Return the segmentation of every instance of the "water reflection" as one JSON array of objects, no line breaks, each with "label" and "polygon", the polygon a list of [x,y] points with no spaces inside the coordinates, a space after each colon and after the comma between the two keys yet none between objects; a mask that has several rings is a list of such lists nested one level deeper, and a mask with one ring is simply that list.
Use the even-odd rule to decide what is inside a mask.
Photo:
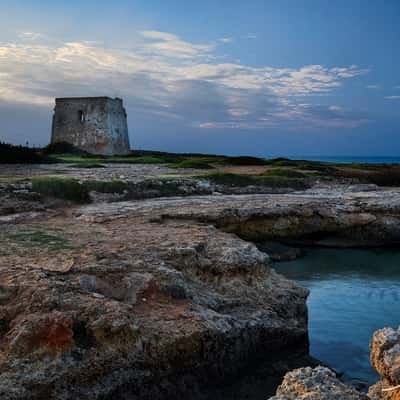
[{"label": "water reflection", "polygon": [[385,326],[397,327],[400,323],[400,251],[388,249],[361,250],[355,249],[307,249],[307,254],[303,259],[276,264],[276,270],[310,289],[309,305],[309,324],[312,355],[351,377],[358,378],[374,383],[378,376],[369,365],[369,341],[374,331]]}]

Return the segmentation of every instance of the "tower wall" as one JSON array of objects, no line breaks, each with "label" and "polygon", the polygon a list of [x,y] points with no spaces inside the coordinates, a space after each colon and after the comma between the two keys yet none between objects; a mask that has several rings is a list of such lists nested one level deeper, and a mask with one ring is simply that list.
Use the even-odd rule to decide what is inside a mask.
[{"label": "tower wall", "polygon": [[93,154],[106,155],[119,155],[128,154],[130,149],[126,113],[121,99],[113,99],[106,97],[89,97],[87,98],[57,98],[54,110],[51,143],[67,142],[81,149]]}]

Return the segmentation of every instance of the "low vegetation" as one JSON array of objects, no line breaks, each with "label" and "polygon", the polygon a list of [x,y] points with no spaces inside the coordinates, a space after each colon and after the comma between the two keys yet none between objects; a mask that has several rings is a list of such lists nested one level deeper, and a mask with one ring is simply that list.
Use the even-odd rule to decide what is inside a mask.
[{"label": "low vegetation", "polygon": [[14,241],[21,243],[25,246],[42,248],[45,247],[51,251],[56,251],[73,249],[75,246],[66,238],[55,232],[49,232],[44,230],[36,229],[25,229],[16,232],[10,235],[9,234],[9,238]]},{"label": "low vegetation", "polygon": [[213,169],[214,167],[207,162],[202,160],[202,159],[197,160],[195,159],[187,159],[175,164],[170,164],[169,166],[173,168],[180,168],[205,169]]},{"label": "low vegetation", "polygon": [[68,200],[79,203],[85,203],[90,201],[89,192],[85,186],[77,180],[70,178],[48,177],[36,177],[32,179],[32,189],[33,191],[42,195],[47,196]]},{"label": "low vegetation", "polygon": [[0,142],[0,164],[10,163],[41,163],[48,162],[47,157],[43,155],[40,151],[24,146],[17,146]]},{"label": "low vegetation", "polygon": [[128,190],[128,185],[126,182],[116,179],[108,181],[95,180],[91,180],[80,182],[77,179],[61,177],[37,177],[32,179],[32,189],[33,191],[42,195],[72,201],[78,203],[86,203],[90,202],[90,197],[89,193],[92,191],[103,193],[116,193],[121,194]]},{"label": "low vegetation", "polygon": [[143,157],[119,156],[99,157],[99,156],[94,157],[65,155],[61,155],[54,158],[57,162],[70,163],[74,163],[74,167],[75,166],[83,165],[92,163],[101,164],[111,164],[115,163],[134,164],[160,164],[173,162],[177,161],[173,158],[164,158],[160,157],[144,156]]},{"label": "low vegetation", "polygon": [[[335,180],[354,183],[370,183],[382,186],[400,186],[400,165],[353,163],[332,163],[282,158],[267,159],[248,156],[230,156],[199,154],[182,154],[151,151],[133,151],[125,156],[109,156],[91,155],[67,143],[51,144],[42,149],[34,149],[22,146],[0,143],[0,163],[68,163],[74,168],[105,168],[107,164],[121,163],[126,164],[164,164],[171,168],[182,169],[217,170],[203,177],[215,183],[234,186],[247,186],[294,187],[299,188],[306,185],[312,178],[326,180]],[[127,190],[127,184],[119,182],[87,182],[81,183],[75,179],[45,177],[34,179],[34,190],[45,195],[58,197],[78,202],[87,202],[89,197],[88,193],[92,190],[109,193],[114,192],[119,193]],[[222,172],[218,170],[226,167],[238,167],[229,169],[235,173]],[[241,167],[255,167],[242,172]],[[266,167],[264,172],[257,166]]]},{"label": "low vegetation", "polygon": [[241,187],[248,186],[261,186],[275,188],[287,188],[302,189],[308,186],[306,182],[303,178],[299,178],[276,176],[266,174],[254,175],[250,175],[222,172],[216,172],[200,176],[201,179],[206,179],[215,184],[229,186],[233,187],[237,186]]}]

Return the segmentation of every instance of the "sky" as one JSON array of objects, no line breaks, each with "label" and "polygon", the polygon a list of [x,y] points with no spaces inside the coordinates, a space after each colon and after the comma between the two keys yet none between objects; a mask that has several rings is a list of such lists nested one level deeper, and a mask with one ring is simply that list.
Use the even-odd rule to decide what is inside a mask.
[{"label": "sky", "polygon": [[122,97],[127,111],[131,148],[183,152],[203,152],[223,154],[248,154],[258,156],[298,156],[302,155],[353,156],[400,156],[400,0],[394,0],[130,0],[0,0],[0,141],[40,146],[49,143],[54,97],[87,96]]}]

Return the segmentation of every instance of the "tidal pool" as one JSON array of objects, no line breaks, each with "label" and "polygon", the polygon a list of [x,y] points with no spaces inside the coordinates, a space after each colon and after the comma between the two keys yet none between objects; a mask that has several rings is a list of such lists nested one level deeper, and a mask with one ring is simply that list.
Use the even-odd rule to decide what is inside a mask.
[{"label": "tidal pool", "polygon": [[276,263],[275,268],[278,272],[310,289],[310,295],[308,300],[309,316],[310,349],[311,355],[351,378],[357,378],[374,384],[379,377],[369,363],[369,341],[374,331],[387,326],[397,327],[400,323],[400,250],[384,249],[332,249],[314,248],[306,250],[305,257],[292,261]]}]

